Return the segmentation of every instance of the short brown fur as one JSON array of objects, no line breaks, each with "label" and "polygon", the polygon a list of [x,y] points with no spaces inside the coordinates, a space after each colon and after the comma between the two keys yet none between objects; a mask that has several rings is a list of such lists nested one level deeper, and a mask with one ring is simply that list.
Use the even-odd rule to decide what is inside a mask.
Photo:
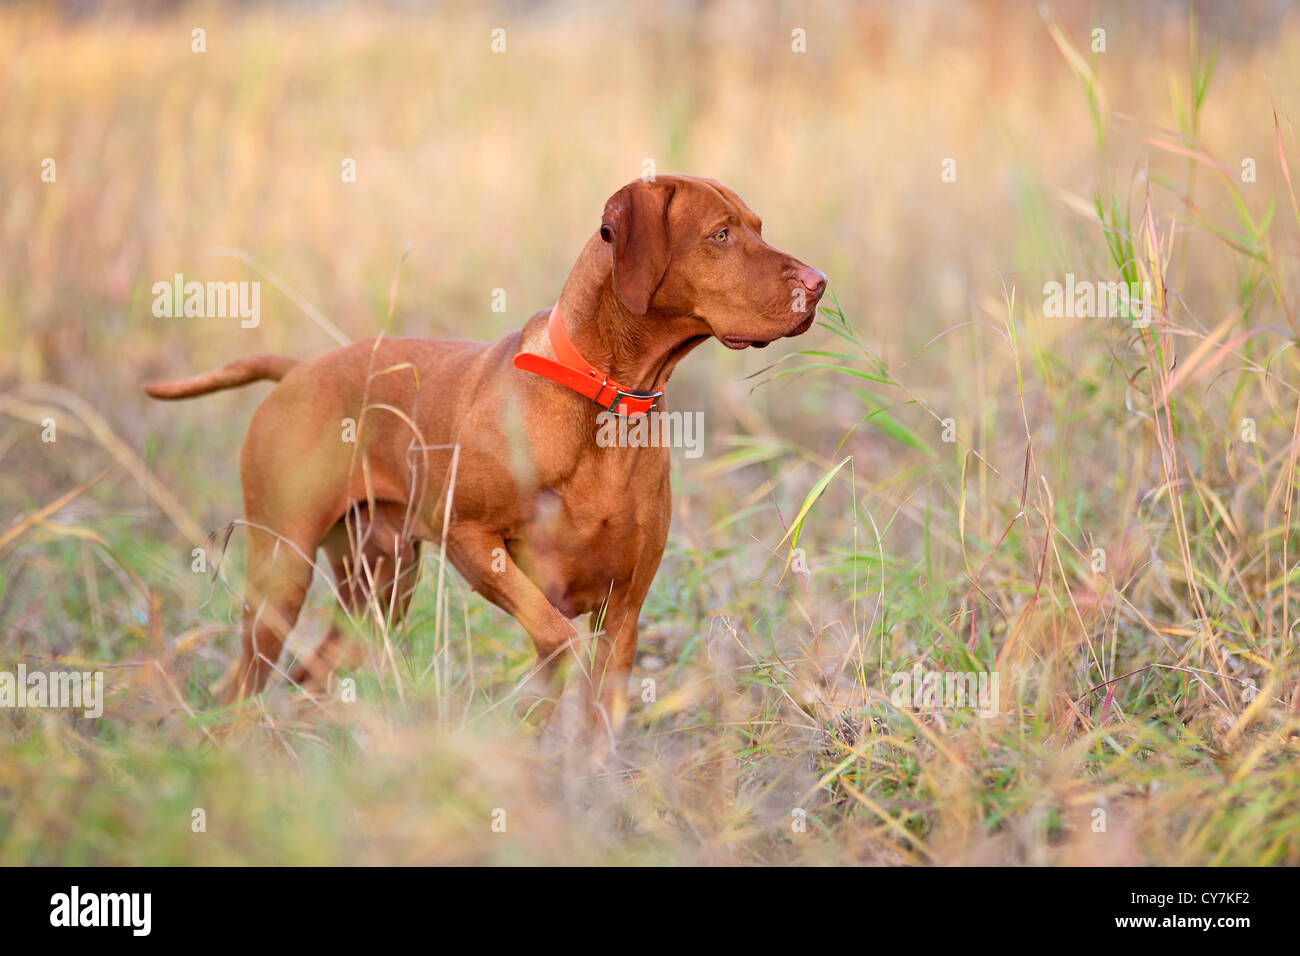
[{"label": "short brown fur", "polygon": [[[149,385],[154,398],[185,398],[262,379],[280,381],[255,412],[242,452],[241,469],[248,534],[248,575],[241,655],[229,696],[235,700],[264,688],[307,593],[317,549],[325,550],[343,606],[357,613],[374,598],[400,618],[410,598],[420,544],[445,539],[450,560],[475,590],[517,619],[533,640],[539,660],[523,700],[548,707],[558,692],[558,666],[576,634],[569,618],[604,613],[589,683],[590,714],[616,731],[625,717],[627,681],[635,654],[639,611],[661,560],[670,521],[669,450],[659,447],[600,447],[596,441],[598,406],[577,393],[512,366],[521,349],[553,358],[546,331],[548,308],[496,343],[392,338],[360,342],[302,362],[273,355],[242,359],[193,380]],[[609,199],[599,230],[589,239],[564,285],[557,305],[575,345],[590,362],[630,389],[659,390],[684,356],[711,335],[737,349],[806,331],[825,287],[825,276],[762,241],[760,221],[734,192],[708,179],[664,175],[653,182],[634,181]],[[333,628],[316,652],[290,675],[299,682],[320,683],[349,656],[340,632]],[[453,446],[459,446],[450,522],[444,522]],[[343,441],[345,419],[356,421],[356,443]]]}]

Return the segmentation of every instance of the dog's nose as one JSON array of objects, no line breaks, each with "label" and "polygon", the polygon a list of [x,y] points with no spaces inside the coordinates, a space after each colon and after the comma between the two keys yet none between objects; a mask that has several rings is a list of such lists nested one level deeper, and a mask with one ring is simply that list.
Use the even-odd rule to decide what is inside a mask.
[{"label": "dog's nose", "polygon": [[818,270],[804,265],[796,274],[797,279],[804,288],[814,295],[820,295],[826,287],[827,277]]}]

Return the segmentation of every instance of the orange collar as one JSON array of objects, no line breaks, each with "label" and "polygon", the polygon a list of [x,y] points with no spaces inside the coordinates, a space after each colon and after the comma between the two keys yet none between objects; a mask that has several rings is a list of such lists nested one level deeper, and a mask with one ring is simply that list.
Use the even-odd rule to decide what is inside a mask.
[{"label": "orange collar", "polygon": [[606,410],[629,417],[641,416],[650,411],[663,393],[629,390],[596,369],[585,359],[573,343],[561,318],[558,305],[552,308],[548,321],[549,341],[559,361],[523,351],[515,356],[514,365],[522,370],[539,375],[573,390],[590,399]]}]

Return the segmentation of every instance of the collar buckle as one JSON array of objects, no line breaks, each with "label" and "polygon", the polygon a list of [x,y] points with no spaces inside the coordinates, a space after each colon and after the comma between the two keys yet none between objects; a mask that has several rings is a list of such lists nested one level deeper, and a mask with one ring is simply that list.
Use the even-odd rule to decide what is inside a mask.
[{"label": "collar buckle", "polygon": [[[605,410],[615,414],[622,414],[617,410],[624,399],[633,399],[650,402],[643,411],[630,413],[634,416],[645,414],[654,409],[663,394],[663,390],[651,392],[631,390],[625,390],[609,383],[607,375],[600,388],[592,399],[597,405]],[[601,393],[607,388],[613,389],[614,394],[608,402],[602,400]]]},{"label": "collar buckle", "polygon": [[[516,367],[556,382],[588,398],[600,408],[623,417],[637,417],[650,413],[664,393],[662,389],[655,391],[628,390],[592,366],[574,346],[561,319],[558,306],[553,307],[547,322],[549,340],[557,360],[522,351],[515,355],[513,363]],[[633,404],[633,409],[625,413],[618,410],[626,404]],[[601,397],[608,389],[612,394],[607,400]]]}]

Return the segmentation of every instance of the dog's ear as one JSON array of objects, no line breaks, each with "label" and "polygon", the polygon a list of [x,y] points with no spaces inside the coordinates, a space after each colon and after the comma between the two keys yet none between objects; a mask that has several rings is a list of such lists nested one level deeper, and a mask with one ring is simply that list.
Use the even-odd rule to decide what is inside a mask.
[{"label": "dog's ear", "polygon": [[668,208],[675,189],[675,184],[637,180],[621,189],[608,200],[604,211],[600,232],[602,239],[614,247],[613,281],[615,290],[628,310],[637,315],[646,315],[651,298],[666,274],[670,254],[668,216]]}]

